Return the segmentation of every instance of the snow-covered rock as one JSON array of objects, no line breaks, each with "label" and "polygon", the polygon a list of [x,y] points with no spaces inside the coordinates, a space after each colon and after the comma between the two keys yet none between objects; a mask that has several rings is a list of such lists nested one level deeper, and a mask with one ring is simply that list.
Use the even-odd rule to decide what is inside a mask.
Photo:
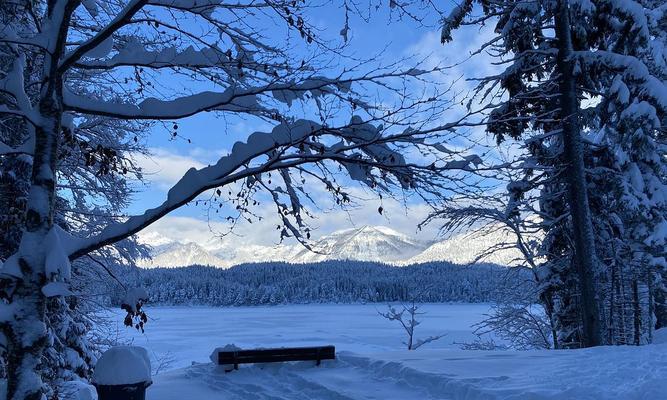
[{"label": "snow-covered rock", "polygon": [[99,385],[116,385],[133,384],[151,381],[151,365],[148,353],[145,348],[136,346],[115,346],[104,352],[98,361],[93,374],[92,382]]}]

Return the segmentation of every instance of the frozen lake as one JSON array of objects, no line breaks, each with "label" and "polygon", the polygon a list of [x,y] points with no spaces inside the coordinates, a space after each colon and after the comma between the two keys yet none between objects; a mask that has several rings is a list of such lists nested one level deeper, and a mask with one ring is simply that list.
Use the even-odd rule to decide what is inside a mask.
[{"label": "frozen lake", "polygon": [[[337,350],[361,353],[402,350],[405,346],[401,343],[405,338],[404,329],[395,321],[389,321],[378,315],[378,311],[386,311],[386,304],[345,304],[308,304],[259,307],[237,307],[227,308],[205,307],[146,307],[149,320],[144,334],[122,326],[123,310],[114,311],[118,332],[121,339],[147,348],[154,358],[163,358],[168,355],[173,360],[169,368],[189,366],[193,362],[209,362],[208,357],[214,348],[232,343],[242,348],[279,347],[333,344]],[[421,310],[427,313],[418,319],[423,322],[415,329],[417,338],[446,333],[442,339],[425,345],[424,349],[459,348],[454,342],[470,341],[474,339],[471,326],[483,319],[483,314],[489,311],[489,304],[424,304]]]}]

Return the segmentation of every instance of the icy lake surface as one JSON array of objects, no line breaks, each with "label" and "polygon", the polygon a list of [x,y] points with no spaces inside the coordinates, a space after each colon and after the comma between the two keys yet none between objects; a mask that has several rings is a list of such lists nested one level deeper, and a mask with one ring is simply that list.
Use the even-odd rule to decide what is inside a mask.
[{"label": "icy lake surface", "polygon": [[[117,329],[121,339],[147,348],[154,359],[171,358],[170,369],[188,366],[195,362],[209,362],[209,356],[213,349],[228,344],[234,344],[242,348],[306,346],[334,344],[337,351],[348,351],[357,353],[402,350],[405,334],[398,322],[391,322],[378,315],[378,311],[386,312],[387,308],[384,304],[357,304],[352,305],[312,304],[257,307],[235,307],[227,308],[205,307],[146,307],[149,318],[144,334],[122,326],[122,311],[117,311]],[[471,326],[483,319],[483,315],[489,311],[489,304],[424,304],[420,310],[426,313],[418,318],[422,323],[415,330],[417,338],[447,333],[441,340],[424,345],[424,349],[459,348],[454,342],[472,341],[474,337]]]},{"label": "icy lake surface", "polygon": [[[455,343],[474,339],[471,326],[482,319],[490,306],[481,304],[433,304],[424,306],[423,323],[417,327],[417,337],[447,333],[445,338],[414,351],[407,351],[402,344],[403,333],[398,323],[385,320],[376,314],[385,307],[379,305],[297,305],[270,307],[211,308],[203,307],[148,307],[150,320],[144,335],[125,328],[119,328],[120,336],[148,349],[155,359],[173,358],[171,365],[155,375],[147,393],[147,400],[358,400],[366,399],[389,400],[427,400],[431,399],[498,400],[622,400],[664,399],[667,390],[667,343],[640,346],[602,347],[578,350],[492,351],[461,350]],[[213,348],[232,343],[245,348],[326,344],[337,345],[336,361],[324,361],[319,368],[311,362],[242,365],[239,370],[228,373],[207,359]]]}]

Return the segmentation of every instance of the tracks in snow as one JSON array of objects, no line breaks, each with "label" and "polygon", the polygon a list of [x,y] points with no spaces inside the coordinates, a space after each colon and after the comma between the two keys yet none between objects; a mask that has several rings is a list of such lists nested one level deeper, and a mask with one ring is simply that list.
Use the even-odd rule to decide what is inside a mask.
[{"label": "tracks in snow", "polygon": [[480,382],[476,380],[461,381],[445,375],[429,373],[410,368],[400,363],[375,360],[345,353],[338,355],[338,360],[331,362],[324,362],[318,369],[310,362],[305,362],[243,366],[237,372],[225,373],[221,367],[210,364],[198,364],[186,369],[186,378],[196,381],[220,393],[220,398],[239,400],[358,400],[362,399],[403,400],[413,399],[426,400],[468,399],[490,399],[489,393],[482,393],[478,390]]}]

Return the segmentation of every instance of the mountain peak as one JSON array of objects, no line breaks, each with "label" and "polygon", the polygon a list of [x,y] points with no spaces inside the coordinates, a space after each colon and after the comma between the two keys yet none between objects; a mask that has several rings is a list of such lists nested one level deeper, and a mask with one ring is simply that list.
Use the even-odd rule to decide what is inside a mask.
[{"label": "mountain peak", "polygon": [[428,244],[411,238],[387,227],[365,225],[363,226],[334,232],[321,238],[312,245],[315,252],[304,249],[297,253],[291,261],[302,263],[336,259],[341,260],[357,260],[370,261],[393,262],[416,255],[426,248]]},{"label": "mountain peak", "polygon": [[[385,226],[362,225],[358,227],[332,232],[315,241],[312,246],[315,252],[308,250],[299,245],[282,245],[268,246],[254,245],[234,246],[224,238],[216,238],[201,244],[171,239],[154,232],[139,235],[139,240],[153,247],[153,260],[142,260],[139,265],[147,267],[171,267],[195,264],[208,265],[225,268],[243,263],[256,262],[281,261],[296,263],[306,263],[330,260],[345,260],[376,261],[399,265],[437,261],[445,261],[457,263],[468,263],[497,243],[507,242],[509,238],[506,233],[497,233],[481,237],[469,234],[455,236],[441,242],[422,241]],[[516,250],[510,249],[496,253],[484,261],[510,266],[512,260],[518,257]]]}]

